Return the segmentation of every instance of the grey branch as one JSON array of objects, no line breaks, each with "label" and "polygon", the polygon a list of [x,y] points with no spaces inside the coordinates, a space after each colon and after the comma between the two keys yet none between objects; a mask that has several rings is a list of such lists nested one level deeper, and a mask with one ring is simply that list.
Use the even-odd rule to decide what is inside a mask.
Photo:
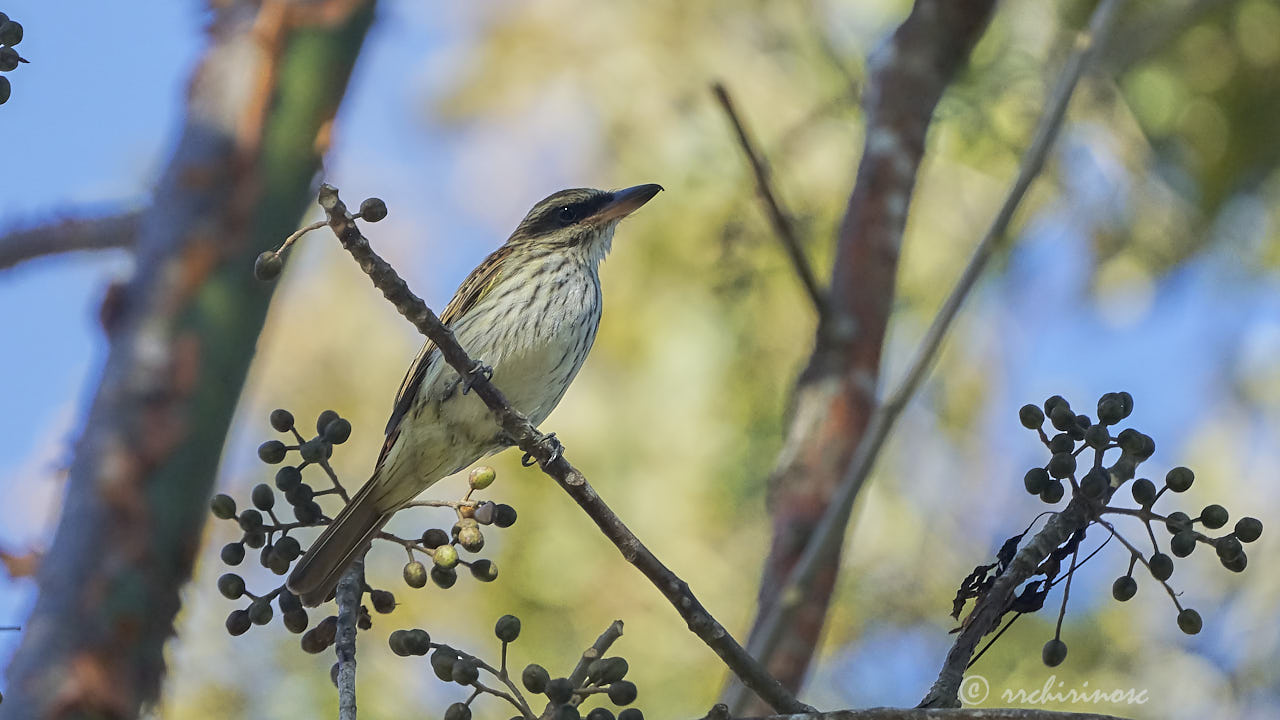
[{"label": "grey branch", "polygon": [[32,227],[10,231],[0,237],[0,270],[11,268],[23,262],[51,255],[77,251],[130,248],[134,246],[140,223],[142,212],[134,211],[93,218],[70,217]]},{"label": "grey branch", "polygon": [[335,648],[338,665],[337,682],[339,697],[339,720],[357,720],[356,691],[356,640],[364,583],[363,560],[358,560],[350,566],[338,583],[335,594],[338,610]]},{"label": "grey branch", "polygon": [[752,141],[749,134],[737,113],[726,88],[722,83],[716,82],[711,89],[733,127],[739,144],[753,172],[758,192],[777,236],[786,251],[796,273],[819,314],[825,313],[826,297],[819,285],[811,265],[797,236],[789,214],[785,209],[772,185],[769,168]]},{"label": "grey branch", "polygon": [[[561,446],[554,438],[538,431],[528,420],[512,408],[501,391],[482,375],[475,375],[472,389],[494,413],[495,419],[520,449],[535,459],[543,471],[554,479],[579,505],[618,548],[625,559],[639,569],[663,594],[686,622],[689,628],[721,657],[727,666],[749,687],[779,712],[814,712],[812,708],[800,702],[760,666],[694,596],[688,585],[653,555],[595,492],[583,474],[565,459]],[[438,347],[444,359],[463,376],[470,375],[476,363],[459,344],[453,333],[420,298],[415,295],[392,267],[372,250],[332,185],[323,185],[319,192],[319,203],[326,213],[329,225],[341,243],[375,285],[403,316]]]},{"label": "grey branch", "polygon": [[[841,523],[865,481],[893,425],[930,370],[939,349],[956,315],[995,251],[1004,244],[1011,219],[1034,178],[1038,175],[1061,126],[1067,105],[1080,78],[1110,29],[1119,0],[1104,0],[1095,10],[1086,36],[1068,61],[1058,84],[1048,102],[1027,152],[1023,158],[1018,175],[995,219],[975,250],[968,264],[928,330],[903,379],[873,414],[867,432],[855,452],[834,502],[830,505],[779,595],[783,598],[799,596],[794,590],[812,582],[819,560],[840,537]],[[789,606],[785,602],[777,604],[762,627],[762,634],[768,635],[780,628]]]}]

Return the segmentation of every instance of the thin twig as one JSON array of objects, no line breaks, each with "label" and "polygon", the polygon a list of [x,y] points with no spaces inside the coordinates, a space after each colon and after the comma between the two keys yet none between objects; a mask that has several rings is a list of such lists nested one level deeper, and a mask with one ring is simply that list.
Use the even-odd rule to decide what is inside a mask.
[{"label": "thin twig", "polygon": [[327,214],[329,226],[374,284],[405,318],[436,345],[445,361],[463,376],[471,378],[473,391],[485,402],[506,434],[569,494],[618,548],[625,559],[639,569],[663,594],[686,622],[691,631],[711,647],[743,682],[779,712],[812,712],[812,708],[800,702],[760,666],[694,596],[688,585],[655,557],[596,493],[583,474],[565,459],[562,446],[552,436],[541,433],[522,415],[512,408],[501,391],[482,374],[472,372],[477,365],[429,307],[411,291],[395,270],[372,250],[332,186],[322,184],[318,201]]},{"label": "thin twig", "polygon": [[338,661],[337,683],[339,694],[339,720],[356,720],[357,715],[356,698],[356,635],[364,584],[363,560],[357,560],[347,570],[339,581],[335,594],[338,609],[335,648]]},{"label": "thin twig", "polygon": [[712,91],[733,127],[739,144],[754,174],[757,190],[764,205],[776,235],[786,251],[795,271],[819,314],[825,313],[826,297],[819,284],[797,236],[789,215],[783,207],[772,185],[768,166],[750,138],[749,134],[737,113],[727,90],[721,82],[712,84]]},{"label": "thin twig", "polygon": [[[568,677],[572,687],[577,688],[583,684],[587,678],[591,662],[602,657],[616,640],[623,634],[623,621],[615,620],[597,639],[593,645],[584,652]],[[543,718],[550,718],[557,706],[549,702],[543,712]],[[575,690],[575,696],[571,702],[575,705],[580,704],[585,698],[585,694],[578,694],[581,690]]]},{"label": "thin twig", "polygon": [[141,212],[126,212],[120,214],[94,218],[67,218],[28,228],[13,230],[0,236],[0,270],[7,269],[25,261],[50,255],[76,251],[127,248],[135,244],[141,216]]},{"label": "thin twig", "polygon": [[753,655],[762,656],[777,643],[787,615],[795,605],[787,600],[804,597],[799,589],[811,585],[819,567],[819,560],[827,555],[831,544],[841,537],[842,523],[870,472],[891,429],[931,368],[938,351],[959,310],[995,251],[1004,241],[1011,220],[1033,179],[1037,176],[1060,129],[1067,105],[1079,80],[1110,28],[1119,0],[1104,0],[1095,10],[1087,33],[1064,68],[1063,74],[1046,107],[1013,185],[992,224],[976,248],[968,264],[925,335],[904,377],[874,413],[842,480],[840,488],[814,532],[778,596],[780,600],[760,624],[759,645],[753,642]]}]

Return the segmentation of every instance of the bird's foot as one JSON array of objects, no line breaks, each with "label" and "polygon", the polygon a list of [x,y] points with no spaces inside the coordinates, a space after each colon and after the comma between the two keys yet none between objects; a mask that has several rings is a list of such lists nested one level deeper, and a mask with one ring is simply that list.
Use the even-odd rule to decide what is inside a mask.
[{"label": "bird's foot", "polygon": [[[544,436],[542,441],[549,449],[549,453],[548,458],[545,464],[549,464],[553,462],[562,455],[564,447],[557,438],[554,432]],[[520,461],[523,467],[531,467],[539,461],[530,453],[525,453]]]},{"label": "bird's foot", "polygon": [[475,382],[480,376],[484,376],[486,381],[491,380],[494,372],[492,367],[484,364],[480,361],[476,361],[474,365],[468,372],[463,384],[462,391],[462,395],[467,395],[471,390]]}]

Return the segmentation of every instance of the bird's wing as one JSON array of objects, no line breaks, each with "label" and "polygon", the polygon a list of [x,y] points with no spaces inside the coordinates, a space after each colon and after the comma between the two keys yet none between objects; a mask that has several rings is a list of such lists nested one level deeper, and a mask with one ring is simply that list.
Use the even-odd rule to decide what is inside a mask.
[{"label": "bird's wing", "polygon": [[[447,328],[468,312],[490,292],[496,283],[503,259],[510,253],[505,245],[489,255],[464,281],[442,314],[440,320]],[[386,427],[386,437],[377,463],[380,467],[399,434],[400,424],[412,407],[437,346],[428,339],[418,353],[405,376],[397,393],[392,414]]]}]

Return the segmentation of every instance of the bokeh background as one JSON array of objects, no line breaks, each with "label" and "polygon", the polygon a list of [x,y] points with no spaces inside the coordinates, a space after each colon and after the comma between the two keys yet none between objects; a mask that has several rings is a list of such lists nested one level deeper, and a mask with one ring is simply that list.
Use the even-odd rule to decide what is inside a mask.
[{"label": "bokeh background", "polygon": [[[1129,604],[1111,602],[1107,589],[1128,563],[1118,547],[1101,553],[1076,578],[1064,631],[1071,657],[1052,672],[1040,664],[1039,646],[1052,635],[1052,613],[1022,619],[974,669],[998,692],[1062,681],[1066,688],[1148,690],[1147,705],[1046,706],[1152,718],[1261,718],[1280,702],[1280,573],[1280,242],[1280,133],[1280,4],[1266,0],[1206,3],[1130,2],[1101,72],[1083,84],[1050,165],[1017,218],[1015,243],[980,284],[950,338],[934,375],[906,414],[859,503],[828,630],[804,699],[821,707],[915,705],[932,680],[950,643],[950,600],[961,578],[1044,508],[1019,482],[1044,451],[1015,418],[1018,406],[1058,393],[1086,408],[1103,392],[1128,389],[1137,401],[1131,422],[1157,440],[1151,473],[1180,463],[1196,468],[1198,483],[1176,503],[1192,514],[1211,501],[1268,523],[1243,575],[1230,575],[1203,549],[1178,565],[1172,582],[1206,618],[1200,636],[1181,635],[1170,600],[1148,579]],[[758,207],[744,162],[707,87],[723,79],[761,140],[818,267],[825,269],[861,147],[863,59],[904,16],[908,2],[631,0],[450,3],[383,0],[337,122],[324,175],[350,199],[378,194],[392,212],[370,235],[422,296],[441,309],[467,271],[502,240],[532,203],[557,188],[661,182],[668,190],[624,225],[603,271],[607,311],[593,355],[546,428],[555,430],[603,496],[730,629],[745,634],[769,535],[763,484],[781,442],[791,384],[811,348],[814,317]],[[699,717],[715,700],[726,671],[550,480],[500,455],[494,495],[520,509],[520,522],[488,539],[503,574],[495,584],[409,591],[398,583],[401,552],[387,547],[371,555],[370,579],[395,588],[403,607],[368,634],[360,664],[361,711],[373,719],[436,714],[465,693],[435,681],[426,662],[394,658],[380,642],[395,626],[425,626],[439,639],[492,655],[492,620],[513,611],[525,620],[513,659],[565,670],[613,618],[627,622],[621,643],[650,717]],[[11,101],[0,109],[4,170],[0,227],[22,227],[61,212],[141,206],[174,143],[188,74],[204,47],[202,3],[8,2],[1,8],[27,27]],[[891,383],[999,204],[1088,2],[1006,3],[938,113],[910,218],[884,368]],[[308,418],[331,406],[355,422],[355,435],[334,457],[339,472],[354,482],[370,469],[394,393],[419,341],[332,241],[319,234],[301,243],[278,291],[222,462],[220,488],[239,496],[271,476],[253,454],[277,405]],[[131,270],[124,253],[108,252],[35,260],[0,274],[0,548],[15,552],[44,546],[56,520],[66,462],[106,351],[95,313],[107,283]],[[169,652],[170,676],[157,718],[319,717],[332,715],[331,658],[304,655],[278,624],[230,639],[221,622],[234,605],[216,594],[217,547],[233,538],[231,528],[212,524]],[[0,625],[21,622],[34,600],[31,580],[0,578]],[[0,665],[14,652],[18,634],[0,632]],[[432,495],[457,497],[459,477],[436,486]],[[444,516],[399,519],[408,533]],[[506,717],[495,701],[480,716]]]}]

